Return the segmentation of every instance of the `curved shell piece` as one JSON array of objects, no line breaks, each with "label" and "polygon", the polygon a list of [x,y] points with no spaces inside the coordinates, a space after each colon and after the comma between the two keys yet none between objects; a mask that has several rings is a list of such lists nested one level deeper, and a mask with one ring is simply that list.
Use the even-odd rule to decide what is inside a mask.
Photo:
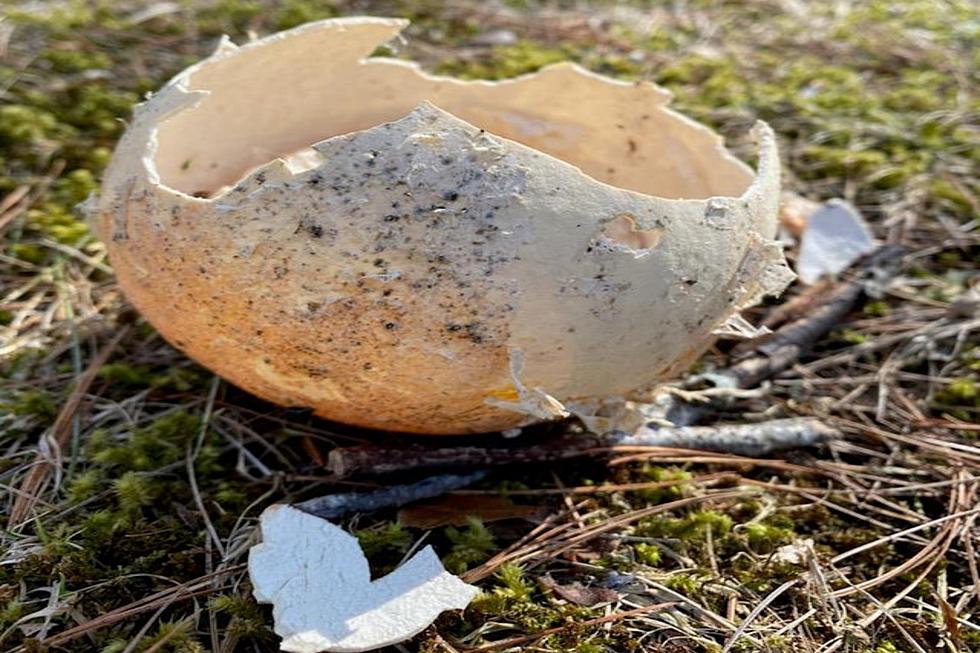
[{"label": "curved shell piece", "polygon": [[669,95],[655,86],[612,81],[567,63],[549,67],[536,74],[498,83],[468,82],[429,76],[410,63],[365,57],[404,28],[402,20],[358,18],[321,21],[238,47],[225,41],[213,56],[181,73],[140,107],[113,157],[94,219],[127,296],[170,342],[237,385],[278,404],[312,407],[322,417],[360,426],[416,433],[475,433],[503,429],[564,415],[567,402],[630,395],[683,368],[713,341],[713,332],[763,295],[780,291],[791,278],[775,236],[779,164],[772,131],[761,123],[754,128],[760,150],[757,174],[726,152],[717,134],[665,108]]}]

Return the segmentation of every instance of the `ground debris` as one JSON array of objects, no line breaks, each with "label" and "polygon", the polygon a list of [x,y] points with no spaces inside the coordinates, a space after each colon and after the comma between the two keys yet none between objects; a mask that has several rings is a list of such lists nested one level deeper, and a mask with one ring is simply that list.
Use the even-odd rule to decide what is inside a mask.
[{"label": "ground debris", "polygon": [[448,525],[465,526],[471,518],[476,518],[485,523],[506,519],[520,518],[525,519],[535,517],[543,511],[536,506],[520,505],[502,497],[489,496],[448,495],[435,500],[422,502],[407,506],[398,511],[397,520],[402,525],[416,528],[431,529]]},{"label": "ground debris", "polygon": [[619,593],[611,589],[600,587],[588,587],[576,581],[568,584],[560,584],[549,576],[545,576],[539,579],[540,584],[561,598],[575,604],[590,607],[603,603],[616,602],[620,597]]}]

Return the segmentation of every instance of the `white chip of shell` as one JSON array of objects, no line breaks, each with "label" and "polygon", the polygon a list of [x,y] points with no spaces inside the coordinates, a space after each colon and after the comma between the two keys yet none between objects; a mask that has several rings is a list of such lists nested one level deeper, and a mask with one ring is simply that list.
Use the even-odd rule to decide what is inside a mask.
[{"label": "white chip of shell", "polygon": [[874,249],[874,242],[867,224],[861,215],[853,206],[842,200],[830,200],[810,216],[803,231],[800,252],[796,265],[796,271],[802,283],[813,284],[825,275],[834,275],[840,273],[861,257]]},{"label": "white chip of shell", "polygon": [[255,598],[260,602],[273,604],[274,630],[282,639],[280,650],[299,653],[367,651],[404,641],[426,629],[442,611],[465,608],[479,591],[446,571],[431,547],[426,547],[388,575],[372,581],[369,566],[356,538],[330,522],[287,505],[276,505],[265,510],[261,517],[262,542],[251,549],[248,564]]}]

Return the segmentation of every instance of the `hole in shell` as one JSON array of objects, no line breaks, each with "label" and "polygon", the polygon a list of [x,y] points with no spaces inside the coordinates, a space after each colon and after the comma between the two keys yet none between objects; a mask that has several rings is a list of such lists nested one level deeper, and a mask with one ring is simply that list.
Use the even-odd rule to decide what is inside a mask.
[{"label": "hole in shell", "polygon": [[600,240],[617,247],[633,253],[641,253],[657,247],[663,234],[663,229],[658,227],[650,229],[639,229],[636,224],[634,216],[625,213],[617,216],[605,224],[600,236]]}]

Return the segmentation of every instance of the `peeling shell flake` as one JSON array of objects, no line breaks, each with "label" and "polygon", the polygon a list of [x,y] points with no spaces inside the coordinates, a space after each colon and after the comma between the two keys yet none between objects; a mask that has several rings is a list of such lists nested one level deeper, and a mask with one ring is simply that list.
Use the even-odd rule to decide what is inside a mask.
[{"label": "peeling shell flake", "polygon": [[780,169],[773,134],[763,122],[753,130],[760,149],[757,174],[727,152],[716,133],[666,108],[670,94],[655,86],[614,81],[570,64],[551,65],[532,75],[494,83],[434,77],[403,61],[368,57],[375,48],[397,36],[407,23],[397,19],[347,18],[312,23],[237,47],[225,40],[213,56],[179,74],[138,109],[110,164],[94,217],[126,295],[171,343],[238,386],[281,405],[312,408],[318,415],[340,422],[395,431],[440,434],[490,432],[564,416],[569,402],[632,396],[690,364],[741,309],[783,289],[791,278],[775,236]]},{"label": "peeling shell flake", "polygon": [[446,571],[430,546],[426,547],[388,575],[372,582],[368,563],[356,538],[330,522],[287,505],[276,505],[265,510],[261,516],[262,542],[250,550],[249,572],[256,601],[273,604],[275,631],[282,639],[281,650],[298,653],[369,651],[407,640],[429,626],[442,611],[466,608],[479,590]]},{"label": "peeling shell flake", "polygon": [[875,245],[869,226],[856,208],[842,200],[830,200],[810,215],[803,230],[800,249],[796,264],[796,271],[801,282],[807,284],[814,284],[825,275],[835,275],[845,270],[863,256],[873,251]]}]

